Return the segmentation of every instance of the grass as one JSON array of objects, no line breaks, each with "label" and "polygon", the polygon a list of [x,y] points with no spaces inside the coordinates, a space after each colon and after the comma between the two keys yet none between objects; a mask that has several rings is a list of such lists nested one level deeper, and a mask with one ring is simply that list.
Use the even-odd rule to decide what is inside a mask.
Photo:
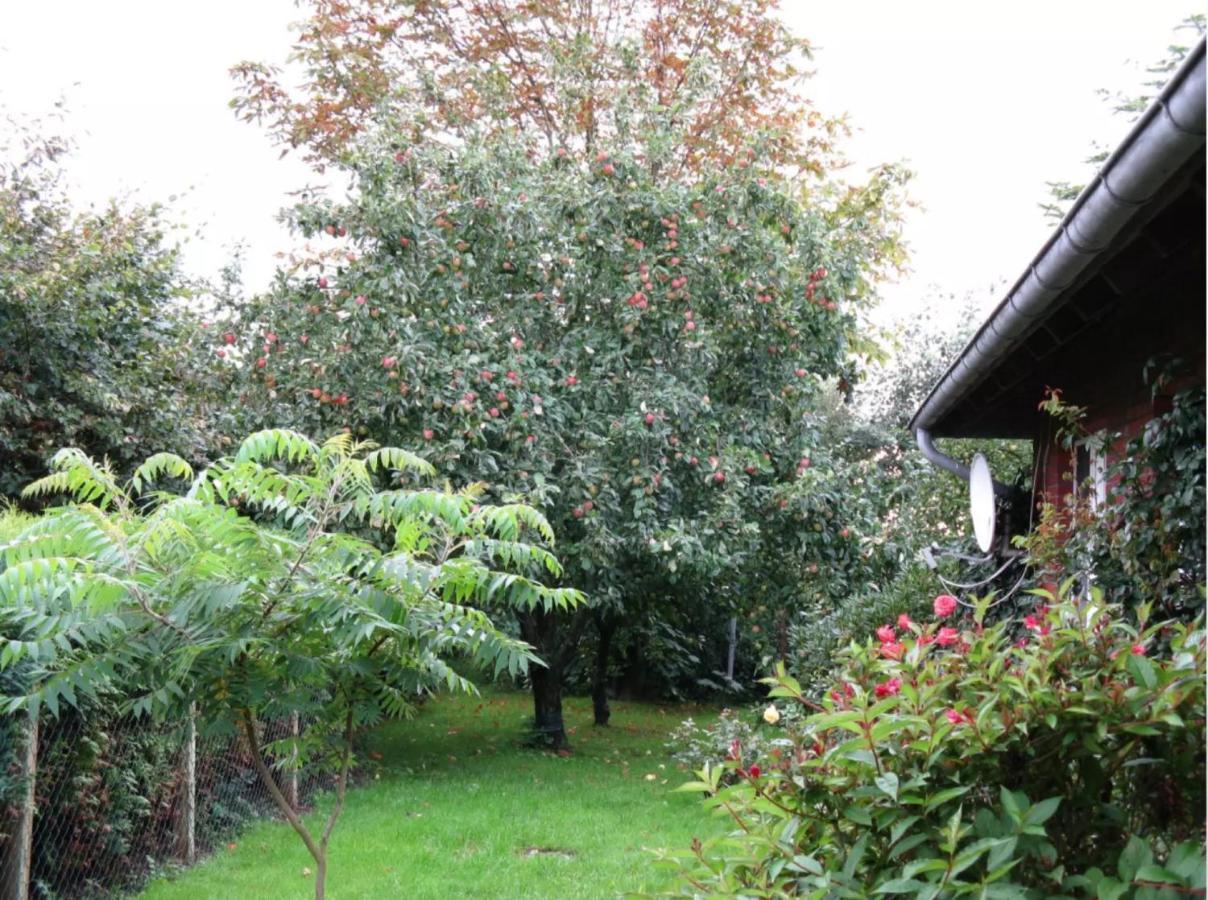
[{"label": "grass", "polygon": [[[715,834],[723,824],[707,816],[697,795],[671,791],[689,777],[670,761],[664,744],[668,732],[687,716],[710,721],[712,713],[693,707],[614,703],[611,728],[593,728],[589,701],[568,698],[565,713],[575,751],[568,757],[523,748],[519,743],[532,707],[527,694],[496,693],[475,697],[442,698],[428,704],[414,720],[389,724],[372,737],[372,751],[381,754],[381,770],[372,784],[351,791],[329,851],[328,896],[337,900],[384,897],[431,898],[604,898],[663,886],[667,873],[654,867],[647,848],[687,846],[693,837]],[[149,885],[143,900],[177,900],[181,898],[298,898],[313,896],[312,860],[288,825],[267,821],[248,828],[232,845],[196,867]],[[307,821],[312,824],[328,805],[324,797]]]}]

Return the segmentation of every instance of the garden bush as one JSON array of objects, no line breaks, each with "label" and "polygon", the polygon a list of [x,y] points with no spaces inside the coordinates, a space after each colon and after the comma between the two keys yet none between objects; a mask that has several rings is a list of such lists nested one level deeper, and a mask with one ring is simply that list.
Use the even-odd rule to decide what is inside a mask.
[{"label": "garden bush", "polygon": [[891,621],[903,612],[911,616],[921,616],[929,606],[928,595],[935,585],[935,576],[920,562],[909,564],[880,591],[868,592],[849,598],[826,610],[807,610],[789,629],[790,655],[786,662],[787,669],[802,685],[806,694],[815,695],[825,692],[833,678],[836,665],[835,654],[887,621]]},{"label": "garden bush", "polygon": [[1141,602],[1130,617],[1095,593],[1084,603],[1062,593],[1024,619],[1028,637],[1015,641],[1010,621],[984,625],[985,601],[969,619],[954,621],[955,599],[936,598],[936,621],[918,625],[907,617],[883,623],[876,637],[848,648],[832,691],[817,705],[782,667],[768,681],[773,697],[812,708],[812,714],[783,730],[789,744],[756,757],[738,742],[723,764],[706,766],[685,789],[708,792],[707,805],[734,819],[731,834],[669,857],[679,869],[679,894],[846,897],[899,893],[925,897],[974,895],[990,897],[1173,897],[1203,891],[1205,638],[1203,623],[1147,622],[1149,606]]}]

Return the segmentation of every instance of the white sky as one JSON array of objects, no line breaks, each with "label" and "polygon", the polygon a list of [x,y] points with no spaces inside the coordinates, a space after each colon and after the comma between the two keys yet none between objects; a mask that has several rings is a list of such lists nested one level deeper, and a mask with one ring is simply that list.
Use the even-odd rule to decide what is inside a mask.
[{"label": "white sky", "polygon": [[[831,0],[827,3],[781,0],[786,20],[815,43],[817,75],[806,88],[824,112],[847,111],[859,131],[847,148],[856,165],[903,159],[917,174],[910,193],[922,207],[910,213],[906,234],[913,249],[912,274],[884,290],[887,315],[905,314],[943,293],[979,292],[991,301],[990,285],[1017,277],[1050,231],[1036,205],[1045,197],[1045,180],[1085,178],[1082,162],[1094,140],[1113,146],[1128,128],[1093,94],[1098,87],[1131,90],[1140,80],[1139,67],[1160,58],[1178,22],[1198,7],[1192,0],[1028,0],[993,4],[954,0]],[[210,0],[204,4],[143,0],[20,3],[7,0],[0,40],[0,108],[29,115],[46,114],[60,96],[67,100],[66,131],[78,141],[69,169],[74,194],[82,202],[101,202],[113,195],[172,202],[177,218],[188,223],[187,267],[198,274],[215,274],[237,241],[248,244],[246,279],[251,289],[267,285],[278,253],[291,243],[275,219],[289,192],[311,178],[291,157],[282,161],[261,130],[237,121],[227,104],[233,90],[226,69],[241,59],[281,61],[289,46],[288,24],[300,18],[292,0]]]}]

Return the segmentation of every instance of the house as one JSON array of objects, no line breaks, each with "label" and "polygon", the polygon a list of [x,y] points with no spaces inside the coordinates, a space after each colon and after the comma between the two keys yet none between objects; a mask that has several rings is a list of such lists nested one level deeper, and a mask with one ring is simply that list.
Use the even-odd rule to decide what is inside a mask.
[{"label": "house", "polygon": [[[1202,40],[1078,198],[1059,226],[914,414],[909,426],[929,461],[968,480],[969,468],[936,449],[936,437],[1031,439],[1034,450],[1032,503],[1057,502],[1088,476],[1099,498],[1107,491],[1103,473],[1115,454],[1156,415],[1168,411],[1172,392],[1205,382],[1205,46]],[[1053,419],[1037,408],[1049,388],[1060,389],[1064,401],[1087,408],[1086,428],[1122,434],[1124,438],[1102,453],[1064,449],[1056,440]],[[1147,361],[1161,355],[1178,356],[1187,364],[1180,379],[1156,397],[1142,375]],[[1005,500],[1012,490],[995,481],[994,492]]]}]

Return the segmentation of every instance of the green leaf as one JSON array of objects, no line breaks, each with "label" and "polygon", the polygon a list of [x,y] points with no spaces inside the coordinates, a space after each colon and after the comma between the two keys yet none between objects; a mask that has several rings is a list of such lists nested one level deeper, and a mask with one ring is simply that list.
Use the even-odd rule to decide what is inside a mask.
[{"label": "green leaf", "polygon": [[1183,885],[1184,879],[1177,873],[1158,865],[1149,864],[1140,867],[1134,876],[1134,881],[1156,882],[1173,885]]},{"label": "green leaf", "polygon": [[1118,874],[1123,881],[1130,882],[1134,879],[1137,871],[1142,867],[1148,865],[1153,861],[1152,852],[1146,843],[1134,835],[1121,853],[1117,865]]},{"label": "green leaf", "polygon": [[897,775],[892,772],[886,772],[875,779],[875,784],[887,795],[897,801],[899,786],[899,780]]},{"label": "green leaf", "polygon": [[898,878],[885,882],[873,889],[875,894],[894,894],[915,893],[926,886],[925,883],[909,878]]},{"label": "green leaf", "polygon": [[1040,825],[1047,821],[1055,814],[1062,801],[1062,797],[1052,797],[1032,805],[1024,816],[1024,825]]},{"label": "green leaf", "polygon": [[1149,658],[1143,655],[1130,655],[1128,660],[1127,667],[1137,683],[1150,690],[1157,686],[1158,680],[1153,664]]},{"label": "green leaf", "polygon": [[924,805],[925,810],[930,810],[942,805],[952,800],[962,796],[970,790],[970,786],[960,786],[945,789],[938,792],[927,799]]}]

